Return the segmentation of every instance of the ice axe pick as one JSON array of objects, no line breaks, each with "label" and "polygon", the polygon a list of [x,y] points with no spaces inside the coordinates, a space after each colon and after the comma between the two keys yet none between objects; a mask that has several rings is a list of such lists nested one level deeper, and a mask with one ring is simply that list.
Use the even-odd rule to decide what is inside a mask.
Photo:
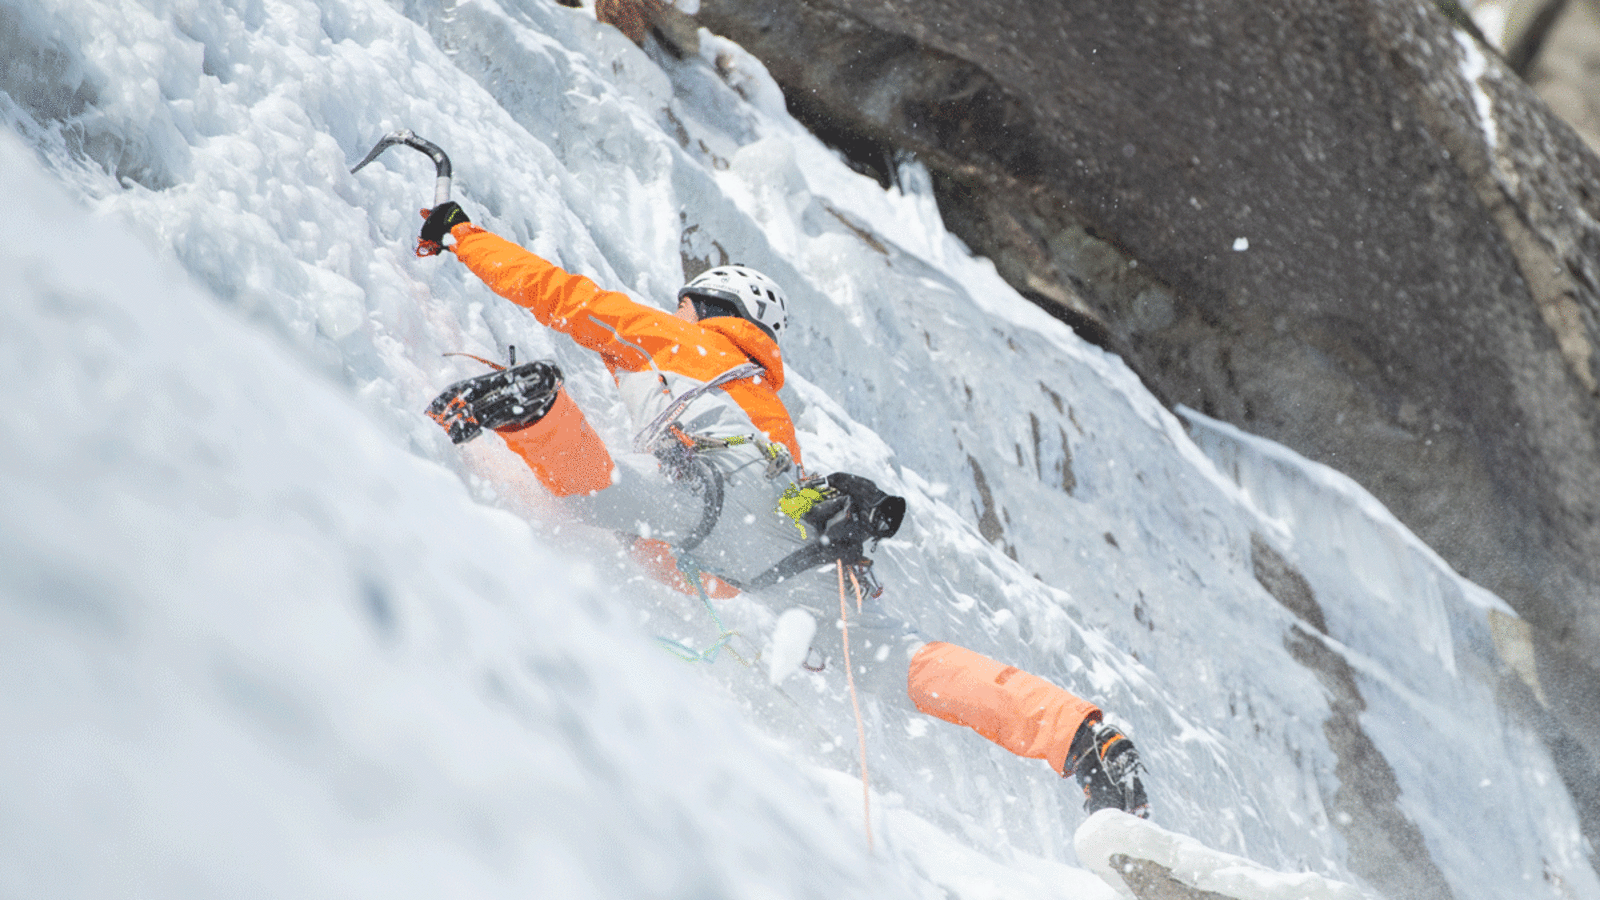
[{"label": "ice axe pick", "polygon": [[[433,208],[449,201],[452,176],[451,164],[447,155],[439,146],[416,135],[409,129],[402,129],[385,134],[364,158],[349,171],[353,174],[373,161],[388,148],[395,145],[409,146],[428,155],[435,162],[436,174]],[[416,250],[417,256],[432,256],[444,251],[442,245],[431,241],[425,241],[419,238]]]}]

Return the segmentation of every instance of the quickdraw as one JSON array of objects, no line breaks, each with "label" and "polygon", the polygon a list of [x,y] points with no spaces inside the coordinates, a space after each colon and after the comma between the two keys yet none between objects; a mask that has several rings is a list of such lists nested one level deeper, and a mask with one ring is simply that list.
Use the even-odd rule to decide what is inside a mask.
[{"label": "quickdraw", "polygon": [[[634,444],[636,451],[650,452],[668,429],[676,425],[677,418],[687,409],[689,404],[703,394],[736,380],[755,376],[765,371],[760,365],[750,362],[735,367],[717,376],[710,381],[693,387],[677,397],[648,425],[635,435]],[[665,391],[665,379],[661,382]]]},{"label": "quickdraw", "polygon": [[[724,482],[721,470],[701,456],[705,452],[758,443],[755,436],[738,435],[720,438],[688,434],[675,422],[667,425],[652,452],[659,462],[664,473],[671,481],[692,484],[703,503],[701,518],[689,534],[674,544],[677,550],[691,550],[707,538],[720,520],[724,498]],[[788,452],[781,444],[771,443],[766,448],[768,480],[788,470],[790,463]]]}]

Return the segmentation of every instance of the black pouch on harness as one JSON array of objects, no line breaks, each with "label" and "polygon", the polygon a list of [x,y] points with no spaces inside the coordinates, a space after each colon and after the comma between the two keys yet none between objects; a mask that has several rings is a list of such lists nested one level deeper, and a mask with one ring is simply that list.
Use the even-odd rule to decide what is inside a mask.
[{"label": "black pouch on harness", "polygon": [[905,498],[885,493],[869,478],[841,472],[806,481],[801,487],[815,491],[823,496],[800,519],[819,535],[818,540],[789,555],[745,585],[747,589],[756,590],[773,585],[806,570],[838,561],[853,565],[864,560],[866,543],[892,537],[902,525],[907,506]]},{"label": "black pouch on harness", "polygon": [[907,505],[904,498],[883,492],[871,479],[849,473],[839,472],[824,477],[825,484],[847,499],[844,520],[835,522],[839,515],[835,513],[822,523],[818,523],[823,532],[825,541],[836,541],[841,538],[860,541],[890,538],[897,532],[903,520]]}]

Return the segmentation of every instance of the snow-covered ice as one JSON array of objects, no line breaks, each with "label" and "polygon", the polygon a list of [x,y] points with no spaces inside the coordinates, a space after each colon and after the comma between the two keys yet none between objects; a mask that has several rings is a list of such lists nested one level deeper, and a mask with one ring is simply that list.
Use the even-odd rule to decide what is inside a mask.
[{"label": "snow-covered ice", "polygon": [[[0,0],[0,181],[14,228],[0,248],[0,687],[0,897],[1115,897],[1072,848],[1084,815],[1072,784],[969,733],[863,695],[875,852],[867,853],[854,715],[839,672],[796,670],[776,685],[754,649],[794,649],[776,610],[744,597],[717,608],[741,639],[711,665],[679,661],[656,638],[705,647],[716,635],[703,607],[644,578],[602,536],[554,519],[530,476],[492,437],[458,448],[420,411],[443,386],[482,368],[463,356],[553,358],[605,437],[625,439],[623,411],[602,365],[486,289],[451,259],[416,259],[409,250],[432,190],[432,164],[400,147],[352,176],[348,171],[386,131],[407,127],[449,150],[457,198],[475,221],[603,284],[665,306],[691,266],[739,260],[780,280],[791,298],[788,402],[812,469],[857,471],[910,500],[907,527],[877,551],[886,613],[1054,680],[1102,705],[1139,743],[1160,826],[1274,869],[1363,885],[1337,821],[1338,761],[1324,731],[1337,697],[1296,656],[1290,636],[1310,633],[1349,665],[1363,731],[1394,772],[1398,800],[1457,898],[1600,897],[1600,881],[1543,743],[1496,699],[1516,668],[1494,623],[1515,615],[1451,571],[1350,480],[1198,415],[1172,416],[1126,367],[1024,300],[944,229],[923,168],[905,159],[890,190],[854,172],[785,115],[781,93],[757,60],[706,32],[697,58],[640,50],[585,10],[539,1]],[[1269,594],[1256,576],[1265,553],[1301,574],[1326,633]]]},{"label": "snow-covered ice", "polygon": [[1103,810],[1091,815],[1075,834],[1074,845],[1081,860],[1129,900],[1137,896],[1128,881],[1137,883],[1143,873],[1136,871],[1141,863],[1153,863],[1174,879],[1208,895],[1247,900],[1364,900],[1361,892],[1352,886],[1309,872],[1291,874],[1268,870],[1247,859],[1217,852],[1184,835],[1172,833],[1152,823],[1112,810]]}]

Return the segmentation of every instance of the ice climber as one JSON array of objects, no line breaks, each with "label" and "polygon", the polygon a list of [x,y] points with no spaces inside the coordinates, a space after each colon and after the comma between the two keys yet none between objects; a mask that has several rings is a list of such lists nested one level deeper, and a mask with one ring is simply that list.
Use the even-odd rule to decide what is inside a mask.
[{"label": "ice climber", "polygon": [[[895,533],[906,508],[903,499],[885,494],[868,479],[844,473],[808,478],[793,423],[778,394],[785,377],[779,344],[787,323],[786,295],[771,279],[745,266],[720,266],[700,274],[679,290],[677,312],[670,314],[601,288],[478,226],[452,200],[425,211],[421,241],[449,250],[494,291],[601,356],[616,381],[637,433],[631,452],[612,454],[566,392],[555,364],[532,361],[453,384],[428,409],[458,444],[492,429],[576,519],[623,534],[638,562],[680,590],[727,598],[743,589],[780,604],[812,579],[799,577],[814,570],[870,576],[865,547]],[[903,624],[867,615],[863,624],[881,639],[905,644],[906,656],[881,654],[867,665],[886,700],[907,695],[918,711],[970,728],[1017,755],[1045,760],[1061,776],[1076,776],[1090,811],[1111,807],[1148,816],[1138,752],[1094,705],[1043,679],[950,643],[925,640]]]}]

